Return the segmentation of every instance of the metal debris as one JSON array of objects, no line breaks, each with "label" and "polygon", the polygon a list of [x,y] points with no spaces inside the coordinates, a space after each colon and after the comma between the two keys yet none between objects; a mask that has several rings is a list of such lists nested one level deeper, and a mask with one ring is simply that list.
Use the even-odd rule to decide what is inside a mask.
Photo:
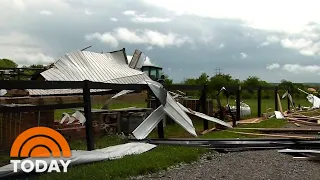
[{"label": "metal debris", "polygon": [[[74,165],[90,163],[95,162],[108,160],[119,159],[125,156],[130,155],[141,154],[150,150],[156,147],[156,145],[145,143],[125,143],[127,144],[123,144],[109,147],[101,149],[97,149],[92,151],[77,150],[73,150],[71,151],[72,157],[68,158],[28,158],[22,160],[22,162],[25,160],[30,160],[34,162],[35,160],[40,159],[45,161],[49,163],[52,159],[59,160],[71,160],[69,167]],[[23,173],[23,172],[19,166],[18,168],[18,172],[13,172],[13,164],[9,164],[0,168],[0,176],[1,178],[12,175],[17,175]],[[39,167],[42,168],[44,167]]]},{"label": "metal debris", "polygon": [[[95,82],[115,83],[122,84],[136,84],[139,82],[146,80],[150,80],[150,78],[142,71],[130,68],[127,62],[126,54],[124,49],[108,53],[98,53],[87,51],[80,51],[80,50],[68,53],[60,58],[53,64],[51,68],[41,73],[42,76],[48,81],[78,81],[89,80]],[[67,94],[82,93],[82,89],[71,89],[49,90],[40,90],[36,89],[34,90],[28,89],[30,95],[39,95],[62,94]],[[92,89],[91,92],[108,91],[107,89]]]},{"label": "metal debris", "polygon": [[66,124],[70,124],[76,122],[74,121],[78,121],[81,125],[85,125],[84,124],[86,120],[85,116],[80,112],[79,111],[75,111],[75,113],[74,113],[70,116],[69,114],[65,113],[62,114],[64,115],[60,122],[60,124],[62,124],[66,122],[68,123]]}]

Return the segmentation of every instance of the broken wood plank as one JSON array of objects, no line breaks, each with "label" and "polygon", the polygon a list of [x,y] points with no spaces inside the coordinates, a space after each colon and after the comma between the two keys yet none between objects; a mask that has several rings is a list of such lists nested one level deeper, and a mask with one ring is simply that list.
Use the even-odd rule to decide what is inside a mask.
[{"label": "broken wood plank", "polygon": [[300,127],[300,124],[296,123],[292,123],[298,127]]},{"label": "broken wood plank", "polygon": [[216,127],[209,129],[202,132],[201,135],[204,135],[217,129],[216,128]]},{"label": "broken wood plank", "polygon": [[290,121],[291,121],[306,125],[313,126],[320,126],[320,124],[315,123],[302,120],[301,120],[294,118],[286,118]]},{"label": "broken wood plank", "polygon": [[231,131],[227,131],[230,132],[238,134],[247,135],[261,136],[276,137],[290,138],[303,139],[317,139],[316,137],[308,136],[290,136],[286,135],[272,134],[267,134],[251,133],[243,132]]},{"label": "broken wood plank", "polygon": [[250,123],[248,124],[253,123],[258,123],[264,120],[264,117],[260,117],[258,118],[254,118],[242,120],[241,120],[236,123],[243,124]]},{"label": "broken wood plank", "polygon": [[313,129],[309,128],[236,128],[234,129],[245,130],[254,130],[264,132],[279,132],[277,133],[283,132],[287,133],[291,132],[296,133],[316,133],[320,132],[320,128],[311,128]]},{"label": "broken wood plank", "polygon": [[279,107],[280,112],[283,114],[282,104],[280,98],[279,94],[277,92],[277,99]]},{"label": "broken wood plank", "polygon": [[318,120],[320,119],[320,116],[307,116],[302,114],[298,114],[296,115],[289,115],[289,117],[303,118],[309,118],[313,119]]}]

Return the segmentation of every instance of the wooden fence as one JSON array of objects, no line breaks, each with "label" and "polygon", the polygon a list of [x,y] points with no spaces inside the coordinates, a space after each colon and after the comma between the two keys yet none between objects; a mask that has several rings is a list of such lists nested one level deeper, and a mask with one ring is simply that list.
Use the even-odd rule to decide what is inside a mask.
[{"label": "wooden fence", "polygon": [[[84,112],[86,120],[86,136],[87,148],[89,151],[94,149],[94,140],[93,131],[91,106],[90,89],[111,89],[114,91],[129,90],[133,90],[139,92],[145,90],[150,91],[148,85],[144,84],[117,84],[94,82],[86,80],[84,81],[32,81],[10,80],[0,80],[0,89],[8,89],[6,90],[15,89],[83,89],[83,103],[56,104],[40,105],[34,106],[16,107],[12,107],[0,106],[0,112],[16,112],[23,111],[25,112],[39,110],[37,111],[43,110],[62,109],[80,107],[84,107]],[[237,114],[236,118],[233,122],[234,127],[237,120],[240,120],[240,98],[241,90],[258,90],[258,116],[261,116],[261,90],[274,90],[275,94],[275,109],[278,110],[278,106],[277,97],[278,87],[271,88],[257,87],[227,87],[227,91],[236,91],[236,97],[237,101],[236,105],[237,109]],[[207,85],[172,85],[164,87],[168,90],[195,91],[200,91],[201,95],[196,110],[203,113],[207,112],[206,108],[207,96]],[[164,138],[164,135],[162,123],[158,124],[158,132],[159,138]],[[206,130],[208,129],[208,121],[204,120],[203,123],[203,129]],[[288,101],[288,108],[290,107],[290,103]]]}]

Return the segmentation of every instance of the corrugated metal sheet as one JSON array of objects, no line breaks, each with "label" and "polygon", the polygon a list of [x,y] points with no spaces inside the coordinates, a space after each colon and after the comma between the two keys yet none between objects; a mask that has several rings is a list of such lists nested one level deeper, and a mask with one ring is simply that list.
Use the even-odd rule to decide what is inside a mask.
[{"label": "corrugated metal sheet", "polygon": [[[109,53],[98,53],[87,51],[82,51],[78,50],[67,54],[58,59],[54,64],[53,67],[41,73],[44,78],[49,81],[78,81],[89,80],[95,82],[115,83],[122,84],[135,84],[145,80],[151,80],[144,72],[130,68],[128,65],[126,57],[124,50],[117,51]],[[30,95],[40,95],[61,94],[65,94],[82,93],[82,89],[62,89],[58,90],[29,90]],[[107,90],[91,90],[91,92],[105,91]]]},{"label": "corrugated metal sheet", "polygon": [[[80,94],[82,93],[82,89],[29,89],[29,94],[34,96],[49,95],[55,95],[72,94]],[[109,91],[111,90],[101,89],[91,89],[90,92],[96,92]]]}]

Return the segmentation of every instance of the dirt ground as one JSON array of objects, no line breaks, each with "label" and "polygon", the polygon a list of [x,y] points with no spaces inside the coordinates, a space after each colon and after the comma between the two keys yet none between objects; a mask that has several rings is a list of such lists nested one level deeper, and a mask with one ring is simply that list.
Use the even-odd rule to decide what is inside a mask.
[{"label": "dirt ground", "polygon": [[173,180],[177,179],[190,180],[194,180],[198,179],[205,180],[219,179],[228,180],[305,180],[320,180],[319,162],[306,161],[294,159],[288,155],[278,153],[277,150],[268,150],[266,151],[250,151],[226,153],[213,153],[202,157],[199,161],[189,164],[181,164],[171,168],[167,171],[163,171],[158,173],[132,178],[133,179],[138,179],[145,180],[149,179],[156,180]]}]

